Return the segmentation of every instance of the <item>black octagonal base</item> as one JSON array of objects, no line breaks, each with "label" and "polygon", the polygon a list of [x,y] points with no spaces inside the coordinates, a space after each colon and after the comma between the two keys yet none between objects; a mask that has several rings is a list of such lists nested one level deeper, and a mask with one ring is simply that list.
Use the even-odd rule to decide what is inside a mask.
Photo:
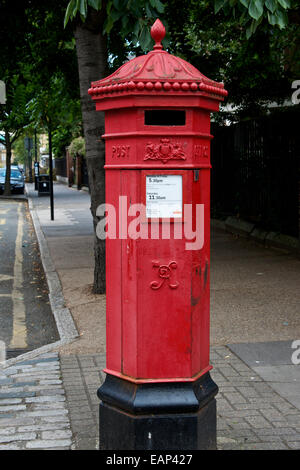
[{"label": "black octagonal base", "polygon": [[216,450],[216,402],[215,397],[218,389],[208,373],[195,382],[177,383],[134,384],[116,377],[108,375],[105,382],[99,390],[98,394],[102,401],[100,405],[100,450]]}]

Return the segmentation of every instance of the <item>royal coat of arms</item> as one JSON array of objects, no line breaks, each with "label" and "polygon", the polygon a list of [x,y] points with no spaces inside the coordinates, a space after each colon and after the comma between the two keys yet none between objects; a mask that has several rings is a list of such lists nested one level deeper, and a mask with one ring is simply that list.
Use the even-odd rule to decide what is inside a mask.
[{"label": "royal coat of arms", "polygon": [[176,142],[172,143],[170,139],[166,138],[160,139],[160,144],[154,144],[150,142],[146,145],[146,154],[143,160],[159,160],[165,163],[171,160],[185,160],[186,158],[183,148],[183,144]]}]

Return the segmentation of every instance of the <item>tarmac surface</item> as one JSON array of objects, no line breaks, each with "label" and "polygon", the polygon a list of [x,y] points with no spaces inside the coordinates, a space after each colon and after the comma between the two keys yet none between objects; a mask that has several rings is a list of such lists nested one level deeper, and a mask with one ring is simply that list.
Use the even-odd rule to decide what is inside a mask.
[{"label": "tarmac surface", "polygon": [[39,254],[39,248],[27,204],[25,200],[8,200],[0,199],[0,319],[1,323],[0,340],[5,342],[7,346],[7,358],[16,356],[24,352],[32,350],[57,340],[58,334],[48,298],[48,288]]},{"label": "tarmac surface", "polygon": [[[212,230],[211,295],[211,362],[213,366],[212,377],[220,388],[217,397],[218,450],[300,449],[300,343],[294,343],[300,340],[300,260],[286,252],[266,249],[220,230]],[[66,306],[72,313],[80,337],[49,352],[41,352],[32,357],[22,357],[0,370],[0,449],[98,449],[98,416],[99,402],[96,392],[105,377],[102,371],[105,365],[105,296],[98,296],[91,293],[93,277],[93,233],[88,194],[56,183],[54,190],[55,198],[55,221],[50,221],[49,198],[38,198],[31,186],[28,193],[33,205],[32,213],[37,216],[48,246],[50,255],[59,277]]]}]

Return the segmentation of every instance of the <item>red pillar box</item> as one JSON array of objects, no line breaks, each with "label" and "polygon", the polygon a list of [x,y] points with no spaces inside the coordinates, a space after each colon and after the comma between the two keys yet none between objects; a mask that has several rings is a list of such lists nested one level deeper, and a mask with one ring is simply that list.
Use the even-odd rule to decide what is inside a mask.
[{"label": "red pillar box", "polygon": [[108,78],[92,83],[89,93],[96,104],[96,110],[105,110],[106,174],[106,217],[99,225],[99,236],[104,236],[102,228],[106,223],[107,289],[107,344],[106,381],[97,393],[102,401],[100,408],[100,440],[102,449],[207,449],[216,447],[216,411],[215,398],[217,387],[209,375],[209,295],[210,245],[210,112],[219,110],[219,103],[226,95],[223,85],[207,78],[189,63],[164,51],[161,42],[165,34],[165,27],[157,20],[150,31],[155,43],[153,51],[126,63]]}]

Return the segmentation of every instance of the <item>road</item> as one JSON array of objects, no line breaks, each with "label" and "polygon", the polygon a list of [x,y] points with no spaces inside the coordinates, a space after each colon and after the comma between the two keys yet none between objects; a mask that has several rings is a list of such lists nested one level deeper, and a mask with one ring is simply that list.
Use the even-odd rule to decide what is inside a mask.
[{"label": "road", "polygon": [[26,200],[20,201],[1,199],[0,204],[0,327],[0,341],[5,343],[7,358],[14,357],[23,352],[28,351],[53,342],[59,338],[54,319],[50,306],[48,296],[48,289],[39,255],[39,249]]}]

